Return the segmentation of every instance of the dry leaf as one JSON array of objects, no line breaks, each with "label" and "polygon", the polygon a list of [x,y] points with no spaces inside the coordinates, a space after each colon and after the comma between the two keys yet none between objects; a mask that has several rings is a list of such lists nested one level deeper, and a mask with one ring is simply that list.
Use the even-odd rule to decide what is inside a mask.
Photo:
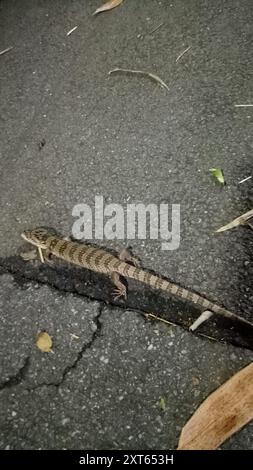
[{"label": "dry leaf", "polygon": [[102,12],[110,10],[120,5],[123,1],[124,0],[110,0],[97,9],[96,10],[93,14],[94,15],[95,15]]},{"label": "dry leaf", "polygon": [[47,332],[42,332],[38,334],[36,342],[37,347],[43,352],[50,352],[52,347],[52,340],[50,336]]},{"label": "dry leaf", "polygon": [[183,428],[179,441],[178,450],[215,450],[226,440],[237,431],[253,419],[253,362],[241,370],[210,395],[200,406]]}]

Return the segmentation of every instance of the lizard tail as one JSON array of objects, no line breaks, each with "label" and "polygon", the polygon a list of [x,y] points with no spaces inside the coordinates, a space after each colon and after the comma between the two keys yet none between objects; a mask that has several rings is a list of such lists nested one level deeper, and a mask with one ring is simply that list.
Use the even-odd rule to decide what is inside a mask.
[{"label": "lizard tail", "polygon": [[180,286],[149,272],[137,267],[126,264],[122,270],[121,274],[126,277],[134,279],[143,283],[157,290],[161,290],[178,297],[191,302],[201,307],[205,310],[209,310],[216,314],[230,319],[237,320],[241,321],[249,326],[253,327],[253,324],[249,321],[218,305],[198,294],[188,290]]}]

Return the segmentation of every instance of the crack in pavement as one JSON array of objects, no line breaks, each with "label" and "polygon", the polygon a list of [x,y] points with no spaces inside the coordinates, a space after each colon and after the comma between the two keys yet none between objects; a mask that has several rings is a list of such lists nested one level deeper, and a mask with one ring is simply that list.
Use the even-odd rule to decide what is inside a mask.
[{"label": "crack in pavement", "polygon": [[[13,256],[8,258],[0,258],[0,275],[8,273],[12,275],[14,280],[18,286],[24,288],[29,281],[45,285],[57,290],[67,295],[71,293],[72,295],[107,304],[111,308],[130,309],[138,312],[142,315],[149,313],[155,314],[162,319],[168,320],[172,323],[188,331],[190,326],[200,315],[201,309],[194,305],[190,305],[182,299],[177,299],[172,297],[166,298],[160,292],[156,292],[144,286],[131,288],[126,301],[112,301],[112,286],[109,278],[101,274],[97,273],[81,268],[71,267],[63,265],[58,266],[57,264],[53,267],[45,265],[35,266],[22,260],[17,256]],[[252,329],[242,322],[222,317],[214,317],[204,324],[193,334],[224,343],[229,343],[237,347],[253,350]]]},{"label": "crack in pavement", "polygon": [[24,380],[29,368],[30,364],[30,356],[27,356],[23,364],[16,374],[10,377],[0,385],[0,391],[4,390],[4,389],[13,387],[18,385]]},{"label": "crack in pavement", "polygon": [[100,304],[98,314],[95,318],[96,327],[97,327],[93,334],[91,339],[88,343],[84,343],[84,344],[80,351],[78,352],[76,357],[73,363],[69,365],[63,370],[61,379],[59,381],[55,382],[48,382],[42,383],[33,387],[26,387],[27,392],[28,391],[33,391],[42,387],[47,386],[47,387],[52,386],[56,387],[57,389],[62,385],[66,378],[69,373],[70,372],[77,367],[78,364],[87,350],[89,350],[92,346],[95,340],[99,337],[101,333],[102,325],[100,321],[100,318],[103,312],[104,308],[104,304]]},{"label": "crack in pavement", "polygon": [[[87,343],[85,342],[83,346],[77,355],[73,363],[69,365],[63,370],[61,379],[56,382],[45,382],[40,384],[33,387],[25,387],[25,390],[29,391],[33,391],[37,389],[41,388],[45,386],[53,386],[57,388],[61,386],[65,380],[70,371],[76,368],[79,362],[82,358],[86,351],[90,349],[96,339],[100,336],[102,327],[100,320],[102,314],[104,309],[104,304],[100,303],[98,314],[94,320],[97,327],[92,336],[91,340]],[[0,391],[5,390],[3,389],[14,387],[21,384],[25,380],[30,364],[30,355],[25,359],[24,363],[17,373],[9,378],[0,385]]]}]

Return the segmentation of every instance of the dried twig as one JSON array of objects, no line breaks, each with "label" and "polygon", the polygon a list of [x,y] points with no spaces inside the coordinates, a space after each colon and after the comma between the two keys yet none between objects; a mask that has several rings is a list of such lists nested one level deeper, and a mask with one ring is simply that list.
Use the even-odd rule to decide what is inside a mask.
[{"label": "dried twig", "polygon": [[68,36],[78,28],[78,26],[73,27],[71,30],[69,30],[66,35],[67,36]]},{"label": "dried twig", "polygon": [[226,225],[221,227],[220,229],[216,230],[216,233],[218,233],[231,229],[240,225],[243,225],[247,223],[247,220],[253,217],[253,209],[249,211],[235,219]]},{"label": "dried twig", "polygon": [[140,75],[148,77],[157,83],[158,83],[169,91],[169,89],[165,82],[160,78],[156,75],[152,73],[140,70],[136,70],[119,68],[112,69],[114,70],[109,71],[109,75],[113,74],[114,73],[120,73],[133,74]]},{"label": "dried twig", "polygon": [[147,34],[151,35],[155,33],[155,32],[161,28],[164,24],[164,22],[161,23]]},{"label": "dried twig", "polygon": [[253,107],[253,104],[235,104],[234,107]]},{"label": "dried twig", "polygon": [[176,60],[177,63],[183,56],[187,51],[190,51],[188,50],[192,47],[190,45],[189,47],[185,49],[182,53],[180,53]]},{"label": "dried twig", "polygon": [[3,55],[13,49],[13,46],[9,47],[1,51],[0,52],[0,56]]},{"label": "dried twig", "polygon": [[253,177],[251,176],[249,176],[240,181],[239,182],[238,184],[241,184],[247,181]]},{"label": "dried twig", "polygon": [[145,317],[148,319],[156,320],[164,323],[169,325],[176,326],[178,325],[155,315],[151,313],[147,313],[146,315],[145,313]]}]

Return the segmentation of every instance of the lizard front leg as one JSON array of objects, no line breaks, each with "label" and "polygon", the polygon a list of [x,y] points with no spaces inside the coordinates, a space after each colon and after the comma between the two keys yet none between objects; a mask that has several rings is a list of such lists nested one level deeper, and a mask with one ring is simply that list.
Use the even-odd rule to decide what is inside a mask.
[{"label": "lizard front leg", "polygon": [[52,253],[47,249],[42,250],[39,246],[38,249],[38,250],[41,262],[44,263],[46,262],[47,263],[52,265],[53,263],[52,258]]},{"label": "lizard front leg", "polygon": [[114,300],[116,300],[122,297],[126,299],[127,297],[127,291],[126,286],[122,283],[120,279],[120,275],[116,272],[114,272],[111,274],[111,278],[113,283],[116,287],[117,288],[113,291],[114,297],[113,295]]},{"label": "lizard front leg", "polygon": [[[113,272],[111,277],[113,282],[116,287],[114,291],[114,300],[116,300],[122,297],[126,299],[127,297],[127,290],[126,286],[122,283],[120,279],[120,275],[116,272]],[[119,259],[122,261],[127,262],[135,266],[140,266],[140,260],[132,255],[127,248],[126,248],[121,251],[119,255]]]}]

